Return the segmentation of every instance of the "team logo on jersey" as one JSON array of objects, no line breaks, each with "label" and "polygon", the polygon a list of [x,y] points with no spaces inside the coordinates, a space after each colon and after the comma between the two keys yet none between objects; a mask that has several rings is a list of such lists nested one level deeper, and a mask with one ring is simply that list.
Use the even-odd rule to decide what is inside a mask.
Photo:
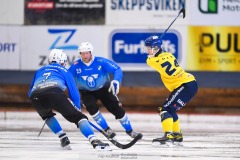
[{"label": "team logo on jersey", "polygon": [[96,81],[95,83],[94,77],[90,76],[89,77],[88,76],[86,80],[87,82],[87,83],[90,88],[94,88],[96,85]]},{"label": "team logo on jersey", "polygon": [[81,76],[83,80],[85,80],[87,84],[90,88],[94,88],[96,85],[96,80],[94,80],[98,78],[98,74],[93,74],[89,76]]},{"label": "team logo on jersey", "polygon": [[[118,63],[133,63],[146,64],[147,54],[144,50],[144,40],[149,37],[155,35],[159,36],[165,31],[148,32],[146,32],[150,30],[141,30],[137,32],[133,30],[118,30],[113,32],[111,37],[110,40],[110,52],[113,60]],[[167,32],[162,41],[163,42],[162,46],[164,50],[172,53],[179,62],[181,61],[180,57],[181,51],[181,42],[182,42],[180,34],[176,31],[175,30],[171,30]]]}]

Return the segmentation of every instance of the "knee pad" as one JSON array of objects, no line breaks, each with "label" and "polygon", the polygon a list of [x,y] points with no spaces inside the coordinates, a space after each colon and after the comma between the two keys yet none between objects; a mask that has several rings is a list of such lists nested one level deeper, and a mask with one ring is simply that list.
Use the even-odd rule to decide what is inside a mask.
[{"label": "knee pad", "polygon": [[181,108],[177,106],[171,105],[170,105],[166,107],[158,107],[161,108],[161,111],[166,111],[173,115],[175,115],[177,111],[179,111]]},{"label": "knee pad", "polygon": [[125,110],[123,108],[119,107],[117,107],[117,108],[109,110],[109,112],[111,112],[115,117],[115,119],[119,119],[123,118],[123,117],[125,114]]},{"label": "knee pad", "polygon": [[87,105],[86,108],[90,115],[92,115],[96,114],[99,110],[99,108],[95,105]]},{"label": "knee pad", "polygon": [[77,125],[78,128],[78,122],[83,119],[87,119],[88,121],[88,117],[80,112],[77,112],[80,114],[72,115],[65,117],[69,122],[74,123]]},{"label": "knee pad", "polygon": [[165,111],[161,111],[160,113],[161,121],[163,122],[165,119],[172,118],[172,116],[169,112]]},{"label": "knee pad", "polygon": [[45,121],[50,118],[55,116],[56,114],[52,112],[53,113],[50,113],[45,115],[41,115],[42,119]]}]

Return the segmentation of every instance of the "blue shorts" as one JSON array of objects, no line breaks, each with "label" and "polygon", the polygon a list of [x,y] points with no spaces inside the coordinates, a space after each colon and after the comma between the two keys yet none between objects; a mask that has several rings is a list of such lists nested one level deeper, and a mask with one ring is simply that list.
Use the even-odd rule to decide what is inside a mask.
[{"label": "blue shorts", "polygon": [[187,83],[182,84],[182,85],[171,92],[171,93],[163,105],[162,110],[163,111],[167,111],[173,114],[174,113],[175,113],[185,106],[196,94],[198,90],[198,85],[196,81],[192,81]]}]

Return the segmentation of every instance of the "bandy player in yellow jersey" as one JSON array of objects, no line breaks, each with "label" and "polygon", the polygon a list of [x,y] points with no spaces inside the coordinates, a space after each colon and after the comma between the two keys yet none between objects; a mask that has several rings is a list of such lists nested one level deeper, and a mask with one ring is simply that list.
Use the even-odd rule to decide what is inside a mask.
[{"label": "bandy player in yellow jersey", "polygon": [[161,78],[163,82],[166,87],[171,93],[162,106],[158,108],[161,119],[162,127],[164,132],[164,136],[160,138],[153,139],[153,145],[164,144],[170,145],[182,143],[183,139],[182,133],[180,127],[180,121],[178,117],[177,112],[185,106],[193,97],[197,93],[198,87],[195,77],[191,74],[184,71],[179,65],[176,59],[172,53],[163,51],[162,46],[161,48],[162,43],[161,39],[157,36],[151,36],[145,40],[146,53],[148,53],[148,57],[146,61],[149,66],[155,70],[160,73]]}]

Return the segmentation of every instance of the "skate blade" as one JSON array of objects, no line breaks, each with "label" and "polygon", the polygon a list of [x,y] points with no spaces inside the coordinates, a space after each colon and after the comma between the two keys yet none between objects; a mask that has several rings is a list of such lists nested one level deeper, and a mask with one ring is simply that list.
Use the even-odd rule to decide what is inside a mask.
[{"label": "skate blade", "polygon": [[152,142],[152,145],[156,147],[170,148],[177,147],[183,147],[183,144],[180,142],[173,142],[175,143],[170,142],[160,143],[162,142],[154,141],[156,142]]},{"label": "skate blade", "polygon": [[175,147],[176,146],[183,147],[183,146],[182,142],[174,142]]},{"label": "skate blade", "polygon": [[72,149],[70,145],[68,145],[64,147],[61,147],[65,150],[72,150]]},{"label": "skate blade", "polygon": [[159,142],[155,141],[156,142],[152,142],[153,147],[154,146],[158,146],[163,145]]},{"label": "skate blade", "polygon": [[97,146],[94,148],[98,151],[111,151],[113,150],[109,147],[111,146]]},{"label": "skate blade", "polygon": [[152,141],[152,145],[156,147],[160,146],[163,147],[167,147],[165,148],[169,147],[173,147],[175,145],[171,142],[168,142],[162,143],[158,141],[154,141],[153,143]]}]

